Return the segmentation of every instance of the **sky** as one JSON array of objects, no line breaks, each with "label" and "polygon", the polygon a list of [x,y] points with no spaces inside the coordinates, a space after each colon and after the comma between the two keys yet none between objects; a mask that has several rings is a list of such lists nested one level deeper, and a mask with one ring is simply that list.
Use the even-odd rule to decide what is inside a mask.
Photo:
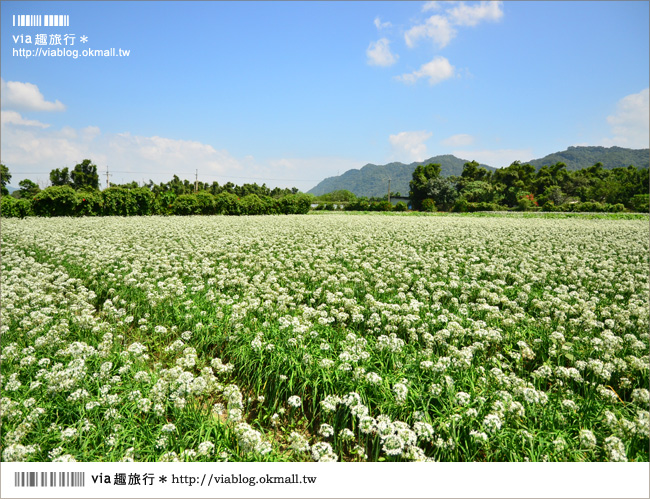
[{"label": "sky", "polygon": [[[98,166],[102,188],[109,170],[110,182],[167,182],[176,173],[180,178],[208,182],[256,183],[308,191],[323,179],[369,163],[414,162],[444,153],[498,167],[537,158],[578,145],[647,148],[649,144],[649,2],[624,1],[532,2],[328,2],[214,2],[210,1],[36,2],[3,0],[0,5],[1,160],[12,173],[12,187],[26,177],[46,187],[52,168],[73,167],[88,157]],[[44,26],[50,15],[68,16],[68,26]],[[20,15],[41,16],[41,26],[20,26]],[[114,48],[116,56],[102,55]]]}]

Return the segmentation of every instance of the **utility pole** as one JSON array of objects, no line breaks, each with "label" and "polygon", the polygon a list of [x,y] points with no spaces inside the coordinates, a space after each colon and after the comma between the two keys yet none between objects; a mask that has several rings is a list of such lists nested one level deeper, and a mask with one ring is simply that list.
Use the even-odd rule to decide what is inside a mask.
[{"label": "utility pole", "polygon": [[198,192],[198,169],[196,169],[195,180],[195,193]]},{"label": "utility pole", "polygon": [[391,193],[390,186],[391,180],[389,177],[388,182],[388,201],[390,204],[390,191]]},{"label": "utility pole", "polygon": [[110,186],[109,179],[109,175],[108,164],[106,167],[106,188],[109,188]]}]

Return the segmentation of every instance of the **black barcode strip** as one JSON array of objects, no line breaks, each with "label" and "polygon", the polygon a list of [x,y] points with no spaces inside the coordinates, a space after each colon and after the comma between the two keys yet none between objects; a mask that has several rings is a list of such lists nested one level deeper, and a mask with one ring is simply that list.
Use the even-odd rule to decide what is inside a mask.
[{"label": "black barcode strip", "polygon": [[85,472],[80,472],[15,472],[15,487],[85,487]]},{"label": "black barcode strip", "polygon": [[69,26],[69,15],[13,15],[13,26],[55,26]]}]

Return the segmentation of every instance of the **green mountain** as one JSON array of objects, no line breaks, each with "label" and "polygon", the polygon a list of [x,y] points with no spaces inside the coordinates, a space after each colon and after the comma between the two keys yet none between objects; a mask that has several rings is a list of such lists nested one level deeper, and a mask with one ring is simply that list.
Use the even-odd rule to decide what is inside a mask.
[{"label": "green mountain", "polygon": [[571,146],[567,150],[551,154],[539,159],[527,162],[538,169],[545,165],[550,165],[562,162],[567,165],[567,170],[572,171],[590,167],[599,162],[602,163],[605,169],[610,169],[632,165],[638,168],[648,168],[650,165],[650,149],[630,149],[618,147],[582,146]]},{"label": "green mountain", "polygon": [[[413,172],[417,166],[432,163],[440,164],[442,176],[461,175],[464,164],[470,160],[460,159],[452,155],[439,155],[420,162],[415,162],[408,165],[398,162],[381,165],[368,164],[360,169],[352,169],[339,176],[326,178],[308,192],[317,196],[338,190],[349,190],[357,196],[382,197],[388,193],[388,179],[391,178],[391,192],[394,196],[398,191],[402,196],[408,196],[410,180]],[[527,162],[538,169],[545,165],[552,165],[563,161],[567,166],[567,170],[572,171],[590,167],[601,161],[605,170],[632,165],[641,168],[648,168],[650,161],[650,149],[630,149],[617,147],[581,146],[571,146],[567,150],[558,152]],[[494,166],[480,165],[490,170],[495,170]]]},{"label": "green mountain", "polygon": [[[317,196],[338,190],[345,189],[353,192],[356,196],[381,197],[388,193],[388,181],[391,180],[390,187],[392,195],[399,193],[403,196],[409,196],[409,183],[412,179],[413,172],[417,166],[432,163],[440,164],[442,176],[461,175],[464,164],[469,161],[460,159],[452,155],[440,155],[428,159],[422,162],[415,162],[408,165],[398,162],[381,165],[368,164],[359,169],[352,169],[339,176],[326,178],[308,192]],[[489,165],[480,165],[488,169],[495,170]]]}]

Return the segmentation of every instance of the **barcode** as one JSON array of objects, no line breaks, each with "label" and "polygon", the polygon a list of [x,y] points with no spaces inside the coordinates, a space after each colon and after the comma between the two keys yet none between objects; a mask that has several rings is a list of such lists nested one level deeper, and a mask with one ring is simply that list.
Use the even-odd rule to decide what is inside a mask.
[{"label": "barcode", "polygon": [[85,487],[85,472],[15,472],[15,487]]},{"label": "barcode", "polygon": [[69,15],[13,15],[13,26],[69,26]]}]

